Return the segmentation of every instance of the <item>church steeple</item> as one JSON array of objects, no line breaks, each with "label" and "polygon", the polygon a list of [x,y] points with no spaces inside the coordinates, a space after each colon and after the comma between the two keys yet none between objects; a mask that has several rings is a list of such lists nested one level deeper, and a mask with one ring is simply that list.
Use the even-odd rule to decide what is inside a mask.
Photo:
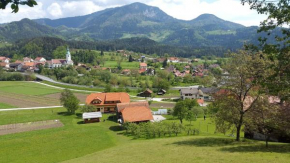
[{"label": "church steeple", "polygon": [[71,56],[68,45],[67,48],[66,59],[67,63],[71,62]]}]

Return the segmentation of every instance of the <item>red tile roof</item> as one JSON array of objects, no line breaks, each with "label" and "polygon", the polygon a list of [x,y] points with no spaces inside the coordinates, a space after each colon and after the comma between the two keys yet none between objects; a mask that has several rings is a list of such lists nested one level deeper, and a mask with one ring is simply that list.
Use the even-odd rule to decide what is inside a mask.
[{"label": "red tile roof", "polygon": [[151,111],[148,107],[144,106],[134,106],[132,107],[127,107],[121,111],[124,122],[137,122],[148,121],[153,120],[153,117]]},{"label": "red tile roof", "polygon": [[93,93],[88,96],[87,95],[86,102],[87,104],[91,104],[93,100],[97,99],[101,101],[102,102],[98,105],[104,105],[106,101],[120,101],[122,103],[128,103],[130,102],[130,98],[128,94],[128,93],[123,92],[120,92],[116,93]]},{"label": "red tile roof", "polygon": [[141,102],[137,102],[123,103],[118,103],[117,106],[118,112],[119,112],[127,107],[133,107],[140,106],[144,106],[149,108],[149,105],[147,101],[143,101]]},{"label": "red tile roof", "polygon": [[147,66],[147,63],[145,63],[141,62],[140,65],[140,66],[144,67],[142,66]]},{"label": "red tile roof", "polygon": [[197,102],[200,104],[204,104],[204,100],[202,99],[197,99]]}]

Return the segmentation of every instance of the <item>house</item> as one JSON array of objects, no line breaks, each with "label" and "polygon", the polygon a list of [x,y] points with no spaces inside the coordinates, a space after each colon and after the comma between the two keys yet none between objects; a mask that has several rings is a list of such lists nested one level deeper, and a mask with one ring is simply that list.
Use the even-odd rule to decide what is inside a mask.
[{"label": "house", "polygon": [[204,99],[205,101],[209,101],[213,100],[213,96],[219,89],[215,87],[209,87],[207,88],[200,88],[200,89],[203,93]]},{"label": "house", "polygon": [[0,62],[0,67],[4,68],[5,69],[9,69],[10,68],[9,63],[4,62]]},{"label": "house", "polygon": [[139,69],[141,70],[145,70],[146,72],[147,68],[147,63],[145,63],[141,62],[139,65]]},{"label": "house", "polygon": [[142,101],[140,102],[136,102],[122,103],[118,103],[116,107],[117,116],[119,117],[122,110],[126,108],[127,107],[131,107],[144,106],[149,108],[149,105],[147,101]]},{"label": "house", "polygon": [[23,58],[23,62],[33,62],[34,60],[28,57],[24,57],[26,58]]},{"label": "house", "polygon": [[1,62],[9,64],[10,60],[8,57],[6,57],[0,56],[0,62]]},{"label": "house", "polygon": [[13,63],[10,63],[9,65],[10,69],[14,69],[14,71],[20,71],[22,66],[22,64],[20,63],[15,63],[17,62]]},{"label": "house", "polygon": [[157,93],[157,95],[162,95],[166,94],[166,90],[162,89],[160,89]]},{"label": "house", "polygon": [[102,118],[102,113],[100,112],[86,112],[88,113],[83,113],[82,117],[84,121],[84,123],[87,123],[100,122],[100,118]]},{"label": "house", "polygon": [[86,97],[86,104],[96,106],[97,110],[98,111],[104,113],[115,113],[116,111],[116,107],[118,103],[129,103],[130,101],[130,97],[127,93],[123,92],[118,92],[114,93],[93,93]]},{"label": "house", "polygon": [[17,70],[19,71],[23,71],[23,72],[28,70],[29,71],[33,71],[35,68],[35,63],[33,62],[24,62],[19,65]]},{"label": "house", "polygon": [[144,97],[151,97],[151,96],[153,92],[154,91],[149,90],[151,89],[146,89],[145,91],[138,94],[137,96]]},{"label": "house", "polygon": [[46,62],[46,59],[42,57],[39,57],[35,58],[34,62]]},{"label": "house", "polygon": [[145,106],[128,106],[121,110],[120,114],[121,116],[122,122],[140,123],[141,122],[148,122],[152,120],[153,120],[153,115],[152,117],[151,109]]},{"label": "house", "polygon": [[64,66],[72,66],[74,64],[72,60],[71,59],[71,55],[69,49],[70,48],[67,48],[66,59],[53,59],[49,61],[47,61],[47,64],[49,68],[56,68]]},{"label": "house", "polygon": [[197,88],[191,87],[187,88],[182,88],[179,90],[180,92],[181,99],[204,99],[203,94],[203,92]]},{"label": "house", "polygon": [[172,57],[168,58],[167,62],[176,63],[178,63],[180,61],[179,58],[175,57]]},{"label": "house", "polygon": [[152,68],[148,68],[146,73],[148,74],[146,75],[153,76],[155,75],[155,70]]}]

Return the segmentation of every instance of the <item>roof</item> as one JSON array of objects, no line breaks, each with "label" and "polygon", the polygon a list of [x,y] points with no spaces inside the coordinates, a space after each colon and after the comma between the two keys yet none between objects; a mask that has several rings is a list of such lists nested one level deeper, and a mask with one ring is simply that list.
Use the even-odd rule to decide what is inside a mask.
[{"label": "roof", "polygon": [[3,62],[0,62],[0,67],[6,67],[7,63]]},{"label": "roof", "polygon": [[141,93],[143,93],[147,92],[151,94],[153,93],[153,91],[147,88],[144,92]]},{"label": "roof", "polygon": [[45,59],[42,57],[39,57],[35,58],[35,61],[40,62],[40,61],[42,58]]},{"label": "roof", "polygon": [[219,89],[215,87],[210,87],[206,88],[200,88],[201,91],[206,94],[211,94],[217,92]]},{"label": "roof", "polygon": [[122,103],[129,103],[130,101],[130,95],[129,97],[128,93],[122,92],[118,92],[114,93],[93,93],[88,96],[87,95],[86,102],[87,104],[91,104],[92,101],[96,99],[100,100],[102,102],[98,105],[104,105],[106,101],[120,101]]},{"label": "roof", "polygon": [[136,106],[132,107],[127,107],[121,111],[124,123],[125,122],[137,122],[148,121],[153,120],[153,117],[151,111],[148,107],[142,106]]},{"label": "roof", "polygon": [[169,59],[170,61],[179,60],[179,58],[175,57],[170,57]]},{"label": "roof", "polygon": [[147,63],[145,63],[141,62],[140,65],[141,66],[147,66]]},{"label": "roof", "polygon": [[141,69],[140,68],[139,73],[143,73],[146,72],[146,69]]},{"label": "roof", "polygon": [[82,118],[83,116],[83,119],[97,118],[101,118],[102,117],[102,113],[100,112],[86,112],[88,113],[83,113]]},{"label": "roof", "polygon": [[51,60],[52,64],[61,64],[67,61],[64,59],[53,59]]},{"label": "roof", "polygon": [[31,67],[32,67],[36,64],[33,62],[24,62],[23,65]]},{"label": "roof", "polygon": [[182,94],[190,94],[188,93],[194,94],[198,94],[199,92],[198,88],[181,88],[180,91]]},{"label": "roof", "polygon": [[16,67],[20,65],[21,63],[16,62],[14,63],[10,63],[10,67]]},{"label": "roof", "polygon": [[149,107],[149,105],[147,101],[143,101],[141,102],[137,102],[123,103],[118,103],[117,106],[118,112],[122,112],[120,111],[127,107],[143,106],[150,108]]},{"label": "roof", "polygon": [[204,100],[202,99],[197,99],[197,102],[200,104],[204,104]]},{"label": "roof", "polygon": [[8,59],[9,61],[10,59],[6,57],[0,56],[0,61]]}]

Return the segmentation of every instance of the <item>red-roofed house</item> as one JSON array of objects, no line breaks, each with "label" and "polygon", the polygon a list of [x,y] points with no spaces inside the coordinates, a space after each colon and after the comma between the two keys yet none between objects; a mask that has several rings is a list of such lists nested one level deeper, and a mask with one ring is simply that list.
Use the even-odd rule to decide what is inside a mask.
[{"label": "red-roofed house", "polygon": [[139,69],[141,69],[139,70],[143,69],[147,70],[147,63],[145,63],[141,62],[140,65]]},{"label": "red-roofed house", "polygon": [[167,62],[178,63],[180,61],[179,58],[175,57],[171,57],[169,58],[168,58]]},{"label": "red-roofed house", "polygon": [[149,108],[145,106],[129,106],[127,107],[126,107],[122,110],[121,111],[122,122],[131,122],[135,123],[146,122],[153,120],[153,117],[150,108]]},{"label": "red-roofed house", "polygon": [[86,104],[91,105],[93,105],[97,107],[97,111],[104,113],[116,112],[116,107],[118,103],[128,103],[130,102],[130,98],[128,94],[123,92],[119,92],[115,93],[93,93],[86,97]]},{"label": "red-roofed house", "polygon": [[10,59],[6,57],[0,56],[0,62],[8,63],[9,65]]},{"label": "red-roofed house", "polygon": [[46,59],[42,57],[37,57],[37,59],[36,57],[34,61],[37,62],[46,62]]},{"label": "red-roofed house", "polygon": [[9,67],[10,69],[9,63],[4,62],[0,62],[0,67],[8,69]]},{"label": "red-roofed house", "polygon": [[30,57],[25,57],[24,59],[23,57],[23,62],[33,62],[33,59],[29,58]]}]

